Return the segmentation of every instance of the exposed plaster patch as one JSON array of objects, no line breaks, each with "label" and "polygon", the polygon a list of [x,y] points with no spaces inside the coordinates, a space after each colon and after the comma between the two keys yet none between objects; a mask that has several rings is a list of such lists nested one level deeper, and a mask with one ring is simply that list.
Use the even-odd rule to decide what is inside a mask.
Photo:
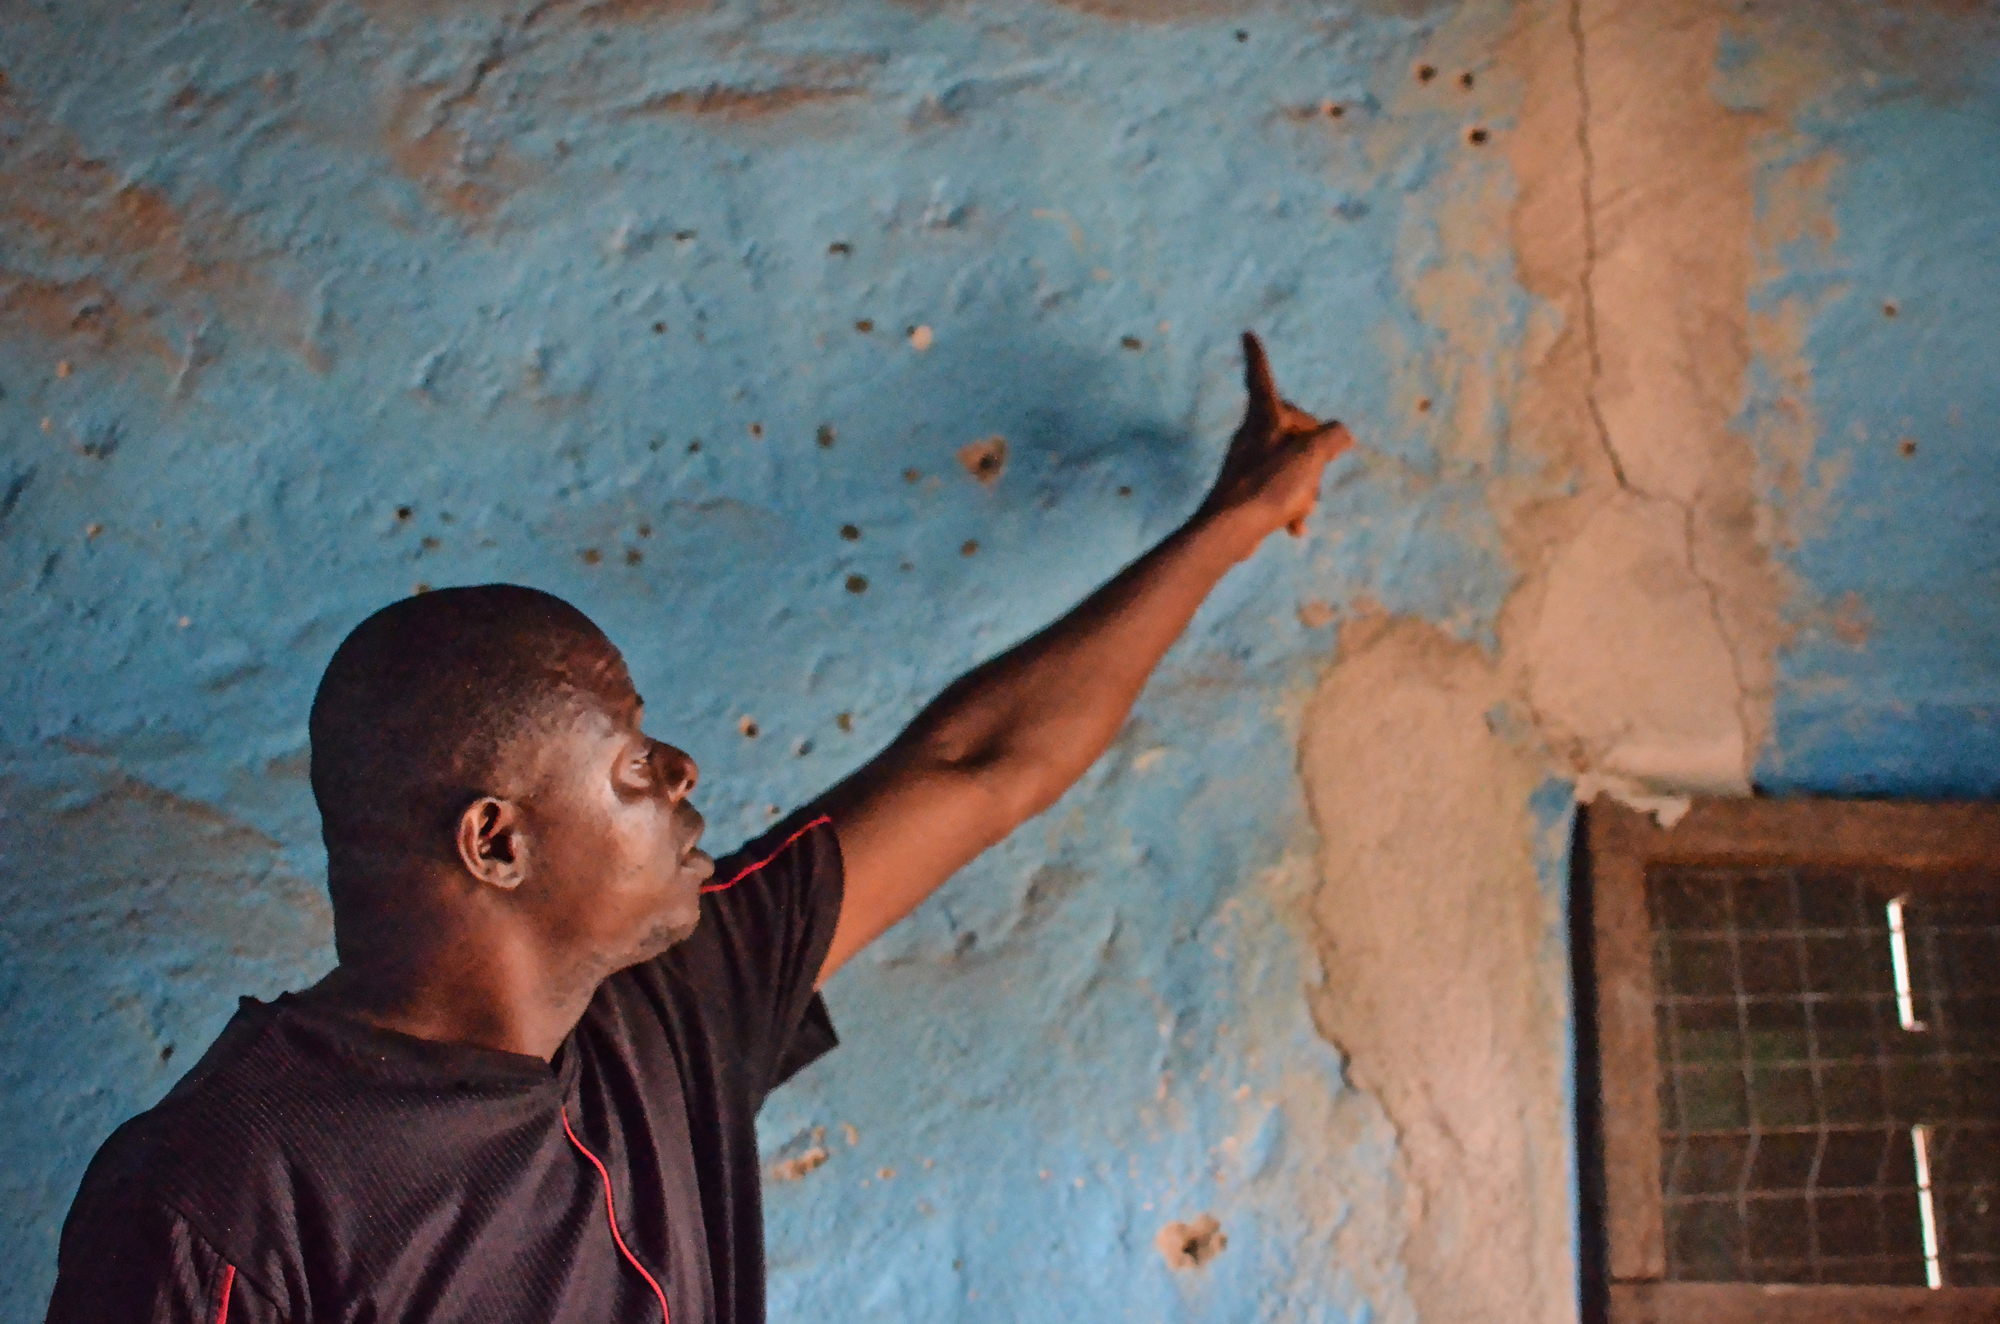
[{"label": "exposed plaster patch", "polygon": [[134,315],[109,287],[92,277],[58,282],[0,269],[0,322],[39,341],[65,345],[81,342],[102,356],[124,349],[136,349],[171,368],[178,365],[181,355],[159,332],[151,315]]},{"label": "exposed plaster patch", "polygon": [[1404,1260],[1418,1318],[1475,1321],[1559,1320],[1571,1314],[1566,1180],[1549,1157],[1564,1152],[1567,1123],[1560,1106],[1561,972],[1542,963],[1543,934],[1555,919],[1537,884],[1530,799],[1543,777],[1539,752],[1496,736],[1487,714],[1507,697],[1505,679],[1481,651],[1418,621],[1373,617],[1343,627],[1340,659],[1308,706],[1300,768],[1321,840],[1321,885],[1312,907],[1328,979],[1310,995],[1321,1031],[1347,1055],[1349,1079],[1378,1098],[1397,1130],[1399,1163],[1408,1187]]},{"label": "exposed plaster patch", "polygon": [[857,86],[826,87],[789,85],[763,88],[755,88],[710,84],[697,89],[684,89],[651,94],[620,112],[627,115],[684,114],[714,117],[725,120],[761,119],[818,104],[824,104],[862,95],[865,89]]},{"label": "exposed plaster patch", "polygon": [[594,0],[583,5],[580,12],[592,20],[626,22],[655,20],[661,18],[679,19],[710,11],[715,7],[712,0]]},{"label": "exposed plaster patch", "polygon": [[[1700,587],[1706,619],[1691,620],[1673,604],[1664,613],[1680,618],[1682,646],[1697,662],[1720,648],[1727,661],[1724,710],[1707,693],[1682,685],[1673,723],[1647,732],[1643,720],[1597,709],[1610,725],[1575,726],[1580,704],[1569,704],[1562,736],[1580,736],[1590,753],[1622,751],[1621,759],[1588,762],[1582,787],[1638,797],[1694,790],[1743,792],[1769,727],[1773,666],[1784,586],[1756,533],[1750,444],[1732,430],[1744,396],[1750,346],[1745,327],[1753,239],[1748,127],[1723,107],[1685,89],[1707,87],[1721,32],[1720,19],[1699,8],[1570,1],[1568,28],[1573,47],[1583,244],[1578,281],[1590,372],[1582,387],[1595,435],[1615,484],[1627,497],[1670,508],[1686,571]],[[1573,624],[1580,615],[1624,636],[1624,623],[1652,612],[1646,589],[1667,583],[1657,573],[1642,581],[1593,574],[1564,581],[1595,601],[1552,605]],[[1530,661],[1539,672],[1577,672],[1559,650],[1584,646],[1586,639],[1542,626],[1535,637],[1553,650]],[[1664,525],[1625,502],[1639,526],[1656,532]],[[1592,98],[1592,82],[1619,90],[1616,99]],[[1542,683],[1538,705],[1554,697]]]},{"label": "exposed plaster patch", "polygon": [[88,350],[103,358],[132,350],[157,359],[183,389],[216,353],[214,332],[202,333],[219,316],[298,352],[315,368],[323,365],[300,335],[292,299],[268,280],[237,219],[210,209],[189,214],[156,188],[126,178],[111,162],[92,156],[74,136],[30,107],[0,74],[0,221],[0,327],[67,344],[66,353]]},{"label": "exposed plaster patch", "polygon": [[1552,552],[1541,610],[1526,638],[1528,692],[1547,741],[1570,757],[1573,773],[1596,777],[1610,789],[1643,793],[1744,792],[1745,752],[1737,708],[1739,690],[1733,660],[1715,625],[1711,591],[1688,565],[1686,515],[1672,505],[1622,493],[1597,505],[1572,541]]},{"label": "exposed plaster patch", "polygon": [[[1354,617],[1302,724],[1301,771],[1323,846],[1314,911],[1327,984],[1312,996],[1321,1031],[1350,1055],[1349,1078],[1377,1097],[1395,1125],[1411,1203],[1404,1219],[1409,1290],[1422,1318],[1536,1320],[1572,1317],[1566,1122],[1557,1105],[1567,990],[1554,909],[1537,874],[1541,832],[1528,805],[1548,778],[1569,780],[1583,799],[1605,789],[1672,819],[1692,791],[1743,793],[1767,730],[1785,584],[1770,559],[1753,442],[1736,430],[1754,338],[1747,309],[1756,247],[1750,130],[1705,96],[1722,27],[1701,5],[1556,0],[1523,9],[1478,85],[1520,87],[1519,117],[1498,142],[1512,178],[1500,181],[1473,155],[1455,157],[1448,190],[1424,211],[1423,261],[1411,262],[1410,296],[1440,345],[1396,397],[1446,400],[1438,443],[1447,466],[1479,475],[1518,579],[1501,613],[1491,655],[1417,621]],[[1432,65],[1469,64],[1475,23],[1439,32],[1423,52]],[[1521,322],[1499,287],[1509,270],[1544,309]],[[1810,203],[1784,223],[1817,234],[1827,224]],[[1364,147],[1383,166],[1401,139],[1391,130]],[[1511,236],[1491,225],[1513,189]],[[1386,110],[1428,93],[1408,81]]]},{"label": "exposed plaster patch", "polygon": [[769,1170],[769,1179],[775,1183],[784,1183],[798,1181],[827,1162],[830,1155],[828,1149],[822,1144],[816,1144],[796,1155],[773,1163]]},{"label": "exposed plaster patch", "polygon": [[541,172],[517,156],[492,130],[467,128],[458,122],[467,104],[475,100],[492,56],[476,61],[468,84],[454,91],[434,84],[400,88],[389,97],[381,129],[382,141],[394,170],[420,187],[433,209],[471,226],[486,223],[513,192],[535,181]]}]

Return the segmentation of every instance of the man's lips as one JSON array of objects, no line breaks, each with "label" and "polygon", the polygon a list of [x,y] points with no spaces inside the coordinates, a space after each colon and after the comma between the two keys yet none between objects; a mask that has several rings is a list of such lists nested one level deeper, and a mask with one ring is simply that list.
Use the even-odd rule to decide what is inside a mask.
[{"label": "man's lips", "polygon": [[682,867],[696,873],[701,881],[705,881],[713,875],[715,867],[713,858],[707,853],[696,848],[704,833],[706,825],[703,816],[690,805],[683,802],[676,808],[686,831],[686,842],[680,860]]}]

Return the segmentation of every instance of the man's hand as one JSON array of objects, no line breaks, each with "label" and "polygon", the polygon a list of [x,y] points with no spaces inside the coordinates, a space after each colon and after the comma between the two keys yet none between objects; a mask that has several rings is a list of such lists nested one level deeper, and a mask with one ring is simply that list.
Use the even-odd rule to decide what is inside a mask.
[{"label": "man's hand", "polygon": [[1060,796],[1104,752],[1118,732],[1149,675],[1220,578],[1280,526],[1299,534],[1316,501],[1322,470],[1352,439],[1338,423],[1323,423],[1279,397],[1258,339],[1243,335],[1248,406],[1211,494],[1188,523],[1049,628],[950,685],[887,749],[824,797],[816,807],[832,817],[844,857],[845,895],[821,981],[915,906],[956,871]]},{"label": "man's hand", "polygon": [[1295,537],[1303,534],[1305,521],[1316,505],[1324,466],[1354,442],[1345,427],[1337,421],[1323,422],[1279,396],[1259,338],[1247,330],[1242,337],[1247,404],[1244,419],[1235,433],[1214,487],[1200,510],[1202,514],[1244,508],[1268,513],[1266,533],[1285,526]]}]

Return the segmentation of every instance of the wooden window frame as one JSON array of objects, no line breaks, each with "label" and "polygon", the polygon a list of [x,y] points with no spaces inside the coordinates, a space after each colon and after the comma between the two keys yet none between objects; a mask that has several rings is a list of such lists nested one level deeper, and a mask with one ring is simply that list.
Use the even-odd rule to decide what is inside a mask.
[{"label": "wooden window frame", "polygon": [[[1595,1017],[1579,1036],[1593,1050],[1580,1055],[1586,1073],[1595,1066],[1595,1106],[1585,1118],[1602,1150],[1585,1208],[1602,1199],[1603,1227],[1597,1254],[1605,1282],[1598,1306],[1614,1324],[1869,1324],[1879,1321],[1950,1324],[2000,1320],[2000,1288],[1822,1286],[1667,1282],[1651,929],[1645,889],[1648,872],[1659,867],[1787,867],[1835,870],[1946,872],[1993,868],[2000,859],[2000,804],[1929,804],[1801,799],[1700,799],[1672,829],[1661,829],[1650,816],[1604,801],[1585,807],[1582,837],[1589,923],[1580,932],[1590,951],[1580,955],[1578,1015]],[[1582,1145],[1588,1163],[1594,1146],[1587,1134]]]}]

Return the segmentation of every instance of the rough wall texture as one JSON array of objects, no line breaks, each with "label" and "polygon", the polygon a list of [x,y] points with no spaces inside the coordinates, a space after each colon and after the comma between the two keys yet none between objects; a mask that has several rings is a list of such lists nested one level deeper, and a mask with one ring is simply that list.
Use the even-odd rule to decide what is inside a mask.
[{"label": "rough wall texture", "polygon": [[[571,596],[626,646],[657,727],[700,757],[717,839],[748,832],[863,759],[948,678],[1063,608],[1190,509],[1237,407],[1232,332],[1257,326],[1296,398],[1345,415],[1369,448],[1338,467],[1308,542],[1273,546],[1227,581],[1094,774],[834,982],[847,1047],[772,1100],[767,1123],[775,1315],[782,1319],[1562,1320],[1574,1314],[1563,868],[1573,787],[1659,805],[1690,790],[2000,791],[1999,184],[2000,41],[1989,6],[1551,2],[1334,6],[988,2],[938,5],[349,0],[130,5],[16,1],[0,9],[0,590],[9,664],[0,716],[1,1320],[37,1318],[61,1213],[93,1145],[169,1085],[234,1004],[315,977],[329,956],[303,744],[309,690],[338,637],[372,607],[417,585],[517,578]],[[1210,1211],[1229,1240],[1207,1264],[1170,1270],[1154,1234]],[[961,447],[1005,437],[1000,472],[968,473]]]}]

